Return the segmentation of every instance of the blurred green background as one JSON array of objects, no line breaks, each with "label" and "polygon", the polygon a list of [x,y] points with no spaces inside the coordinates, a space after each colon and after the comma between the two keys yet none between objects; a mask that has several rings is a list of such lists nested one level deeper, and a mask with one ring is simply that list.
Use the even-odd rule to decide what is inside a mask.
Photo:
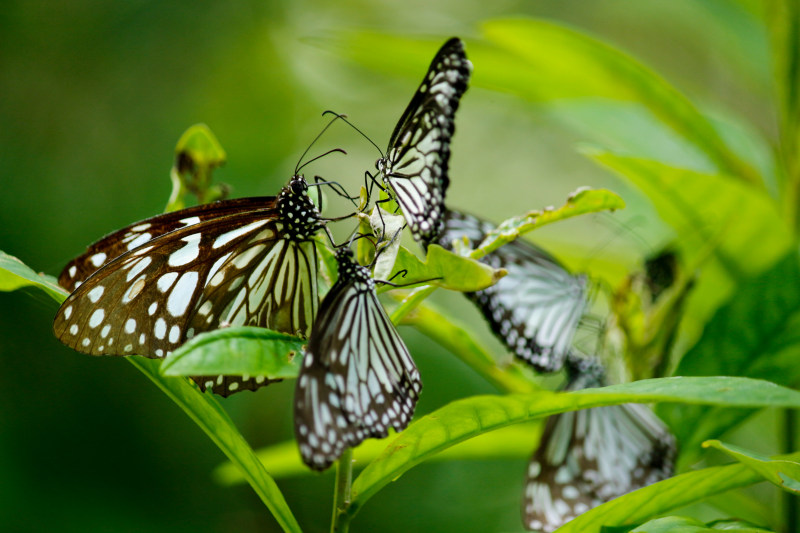
[{"label": "blurred green background", "polygon": [[[758,3],[719,0],[655,2],[633,0],[593,1],[401,1],[165,2],[77,0],[66,3],[5,1],[0,17],[0,248],[39,270],[56,275],[64,264],[103,234],[161,211],[170,192],[169,171],[177,138],[190,124],[206,122],[228,152],[228,163],[215,176],[233,187],[233,196],[274,195],[291,174],[299,156],[326,122],[319,115],[328,108],[346,114],[382,147],[440,43],[457,34],[470,46],[485,20],[515,16],[542,17],[588,32],[630,53],[658,71],[702,108],[749,140],[751,134],[729,116],[744,117],[768,139],[776,135],[766,37],[760,24]],[[276,531],[278,527],[248,487],[222,488],[209,475],[224,457],[174,404],[122,359],[94,359],[63,348],[50,333],[55,306],[43,298],[14,292],[0,297],[0,531],[122,532],[127,531]],[[600,216],[574,220],[537,232],[537,239],[578,269],[604,268],[611,279],[618,278],[671,238],[643,197],[577,152],[576,143],[585,141],[703,169],[703,159],[635,105],[599,105],[589,100],[552,101],[540,106],[504,93],[473,87],[462,100],[452,152],[449,203],[496,220],[534,208],[559,204],[578,186],[608,187],[622,194],[630,207],[615,217],[628,231]],[[525,460],[458,462],[420,465],[373,499],[352,524],[356,531],[518,531]],[[494,391],[469,369],[407,327],[401,330],[421,369],[426,388],[418,410],[423,414],[455,398]],[[229,398],[225,404],[249,442],[256,448],[290,438],[292,382]],[[378,153],[346,127],[337,125],[311,152],[343,146],[350,155],[329,157],[307,168],[356,192]],[[328,530],[333,479],[332,474],[279,481],[290,505],[307,532]],[[432,45],[406,58],[408,50],[352,50],[362,31],[426,38]],[[463,310],[465,319],[499,351],[472,309]],[[370,69],[351,59],[373,55]],[[759,145],[750,143],[751,160],[759,161]],[[476,80],[485,66],[475,61]],[[439,301],[459,303],[452,294]]]}]

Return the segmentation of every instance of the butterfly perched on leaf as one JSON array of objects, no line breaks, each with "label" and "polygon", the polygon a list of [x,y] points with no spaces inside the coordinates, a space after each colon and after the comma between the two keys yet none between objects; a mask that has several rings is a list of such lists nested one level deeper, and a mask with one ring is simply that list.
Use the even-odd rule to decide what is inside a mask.
[{"label": "butterfly perched on leaf", "polygon": [[[85,253],[69,263],[59,277],[59,284],[73,291],[58,311],[53,326],[56,336],[66,345],[80,352],[95,355],[140,355],[160,359],[198,333],[226,326],[258,326],[303,337],[309,334],[319,303],[317,282],[318,260],[314,235],[325,225],[308,194],[308,185],[302,176],[294,176],[277,197],[263,197],[226,200],[169,213],[138,222],[111,234],[90,246]],[[224,395],[244,389],[253,390],[269,382],[262,377],[194,377],[200,387]]]},{"label": "butterfly perched on leaf", "polygon": [[377,166],[383,181],[391,190],[405,217],[412,234],[417,241],[432,242],[441,228],[441,216],[444,210],[444,196],[449,183],[448,168],[450,153],[450,143],[455,129],[454,119],[461,97],[467,89],[472,67],[465,54],[464,45],[460,39],[452,38],[445,43],[436,54],[425,77],[405,110],[391,135],[386,155],[377,161]]},{"label": "butterfly perched on leaf", "polygon": [[[549,253],[529,242],[517,238],[481,259],[494,268],[505,268],[508,274],[486,290],[466,294],[479,308],[495,334],[515,355],[541,372],[554,372],[561,368],[570,350],[575,332],[587,306],[587,282],[585,277],[572,275]],[[452,249],[454,241],[466,239],[471,247],[476,248],[495,226],[477,217],[448,209],[443,217],[444,228],[437,242],[445,248]]]},{"label": "butterfly perched on leaf", "polygon": [[325,470],[348,448],[354,447],[367,438],[381,438],[387,436],[389,427],[399,431],[407,426],[413,414],[422,386],[417,368],[400,336],[375,295],[375,283],[368,269],[357,264],[350,249],[346,247],[337,250],[338,279],[322,301],[319,314],[311,332],[296,386],[294,407],[295,435],[303,461],[314,470]]},{"label": "butterfly perched on leaf", "polygon": [[[639,404],[624,404],[566,412],[549,418],[537,449],[529,463],[522,507],[525,526],[532,531],[552,532],[574,518],[600,504],[632,491],[670,477],[673,472],[676,449],[675,438],[657,416],[647,406]],[[606,385],[603,367],[595,360],[571,356],[567,365],[569,380],[565,390],[578,390]]]}]

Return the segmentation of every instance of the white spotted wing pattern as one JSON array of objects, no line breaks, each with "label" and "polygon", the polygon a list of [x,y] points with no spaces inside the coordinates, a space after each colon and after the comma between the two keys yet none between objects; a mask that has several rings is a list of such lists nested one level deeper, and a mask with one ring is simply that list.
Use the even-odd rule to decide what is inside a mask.
[{"label": "white spotted wing pattern", "polygon": [[[624,494],[670,477],[673,472],[676,445],[674,437],[662,422],[645,404],[624,404],[567,412],[548,418],[540,443],[529,464],[523,503],[523,516],[526,527],[531,530],[548,533],[554,531],[577,516],[601,504]],[[568,367],[570,379],[566,390],[577,390],[605,385],[604,370],[595,360],[570,357]]]},{"label": "white spotted wing pattern", "polygon": [[413,414],[421,389],[419,373],[406,347],[377,298],[374,281],[366,268],[356,264],[349,249],[343,247],[336,252],[339,278],[322,302],[319,315],[312,330],[295,390],[295,435],[304,462],[313,469],[324,470],[334,462],[346,448],[355,446],[367,438],[381,438],[386,436],[390,427],[400,431],[407,426]]},{"label": "white spotted wing pattern", "polygon": [[[554,372],[561,368],[571,348],[573,337],[587,305],[585,277],[572,275],[553,256],[532,243],[518,239],[485,256],[483,261],[495,268],[505,268],[508,274],[494,285],[484,290],[466,294],[480,309],[495,335],[517,356],[541,372]],[[448,209],[444,217],[444,228],[438,243],[451,250],[454,241],[466,238],[472,247],[477,247],[494,225],[473,216]]]},{"label": "white spotted wing pattern", "polygon": [[377,165],[384,182],[391,188],[416,241],[428,242],[434,240],[440,229],[446,190],[449,184],[448,171],[450,144],[455,129],[454,120],[461,98],[467,88],[473,65],[466,58],[463,41],[453,37],[443,45],[434,58],[425,77],[402,115],[391,136],[386,156],[378,160]]},{"label": "white spotted wing pattern", "polygon": [[[306,184],[302,177],[295,177],[279,196],[241,201],[242,211],[227,210],[219,217],[211,217],[150,238],[102,266],[74,290],[61,306],[54,321],[54,332],[62,342],[80,352],[95,355],[140,355],[160,359],[198,333],[226,326],[259,326],[303,337],[308,335],[318,307],[316,247],[312,237],[321,226],[318,212],[308,197]],[[224,395],[245,389],[253,390],[268,383],[263,377],[194,377],[200,387]],[[133,229],[146,223],[152,228],[170,227],[171,222],[196,217],[197,212],[164,215],[168,222],[161,226],[159,216],[116,233],[120,235],[133,235]],[[82,262],[86,256],[100,253],[96,245],[69,265],[66,270]]]}]

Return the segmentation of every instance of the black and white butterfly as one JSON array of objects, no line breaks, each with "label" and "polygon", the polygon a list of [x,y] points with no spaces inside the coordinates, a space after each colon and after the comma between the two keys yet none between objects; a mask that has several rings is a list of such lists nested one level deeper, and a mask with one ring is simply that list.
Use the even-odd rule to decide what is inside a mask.
[{"label": "black and white butterfly", "polygon": [[[587,282],[585,277],[572,275],[549,253],[527,241],[517,239],[486,256],[483,260],[494,268],[504,268],[509,272],[494,285],[484,290],[466,294],[479,308],[495,334],[516,355],[541,372],[553,372],[559,370],[570,350],[575,332],[587,306]],[[466,238],[473,249],[480,244],[493,225],[472,215],[449,210],[444,215],[444,230],[439,238],[439,245],[452,250],[454,242]]]},{"label": "black and white butterfly", "polygon": [[453,37],[443,45],[434,58],[426,75],[392,133],[386,155],[378,160],[377,167],[385,184],[390,188],[405,217],[415,239],[426,243],[434,240],[441,228],[441,216],[444,210],[445,192],[449,184],[448,171],[450,144],[454,131],[454,119],[461,97],[467,88],[473,65],[466,58],[463,41]]},{"label": "black and white butterfly", "polygon": [[313,326],[296,386],[294,407],[295,435],[304,462],[313,469],[325,470],[348,448],[356,446],[366,438],[381,438],[387,436],[389,427],[399,431],[405,428],[412,417],[422,386],[417,368],[401,338],[377,298],[374,281],[368,269],[355,263],[351,249],[344,247],[337,250],[338,279],[323,300],[318,317]]},{"label": "black and white butterfly", "polygon": [[[647,406],[639,404],[624,404],[563,413],[549,418],[538,447],[529,464],[522,508],[525,526],[532,531],[551,532],[581,514],[600,504],[637,489],[670,477],[673,472],[676,449],[675,438],[657,416]],[[596,360],[571,356],[567,365],[569,380],[566,391],[605,386],[605,372]]]},{"label": "black and white butterfly", "polygon": [[[318,262],[314,236],[325,224],[308,194],[308,185],[302,176],[295,176],[278,196],[227,200],[161,215],[133,224],[112,234],[90,246],[86,253],[70,262],[58,278],[63,287],[74,290],[61,306],[54,321],[54,334],[65,344],[78,351],[93,355],[140,355],[160,359],[198,333],[226,326],[259,326],[303,337],[308,336],[319,305],[317,280]],[[263,377],[220,376],[212,378],[194,378],[200,387],[222,395],[246,389],[253,390],[268,383]]]}]

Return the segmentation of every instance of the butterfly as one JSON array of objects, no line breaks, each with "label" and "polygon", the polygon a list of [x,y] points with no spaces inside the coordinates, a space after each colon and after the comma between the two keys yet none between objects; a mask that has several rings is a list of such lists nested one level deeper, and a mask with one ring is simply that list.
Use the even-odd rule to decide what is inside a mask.
[{"label": "butterfly", "polygon": [[[637,489],[670,477],[673,472],[676,449],[675,438],[661,421],[647,406],[639,404],[623,404],[562,413],[548,419],[540,443],[529,464],[523,502],[523,516],[526,527],[532,531],[551,532],[581,514],[600,504]],[[569,379],[566,391],[605,386],[605,371],[596,360],[571,356],[567,365]]]},{"label": "butterfly", "polygon": [[[553,372],[559,370],[570,350],[573,337],[587,305],[587,282],[585,277],[572,275],[551,255],[532,243],[518,239],[489,254],[482,260],[494,268],[505,268],[508,273],[494,285],[481,291],[465,294],[479,308],[495,334],[514,354],[541,372]],[[444,229],[438,240],[443,247],[452,249],[454,241],[466,238],[474,249],[480,244],[488,232],[494,229],[493,225],[477,217],[448,209],[444,216]]]},{"label": "butterfly", "polygon": [[319,314],[312,329],[296,385],[294,407],[295,433],[303,461],[314,470],[325,470],[348,448],[355,446],[367,438],[381,438],[386,436],[390,427],[400,431],[407,426],[412,416],[422,387],[418,370],[401,338],[377,298],[374,281],[368,269],[357,264],[350,249],[344,246],[336,251],[338,279],[321,303]]},{"label": "butterfly", "polygon": [[441,227],[441,216],[444,209],[444,195],[449,184],[448,171],[451,138],[454,132],[454,118],[461,97],[467,88],[473,65],[466,58],[463,41],[453,37],[443,45],[434,58],[425,77],[405,110],[391,135],[386,155],[378,160],[376,164],[384,182],[393,192],[415,239],[422,242],[433,242]]},{"label": "butterfly", "polygon": [[[111,234],[88,247],[86,252],[69,263],[59,277],[59,284],[73,291],[58,311],[53,326],[56,337],[74,350],[93,355],[140,355],[160,359],[198,333],[226,326],[259,326],[304,337],[309,334],[319,303],[317,282],[318,262],[314,235],[325,225],[308,194],[308,185],[302,176],[294,176],[277,197],[257,197],[222,201],[161,215],[138,222]],[[270,381],[261,376],[193,377],[203,391],[207,389],[224,396],[243,389],[255,390]]]}]

